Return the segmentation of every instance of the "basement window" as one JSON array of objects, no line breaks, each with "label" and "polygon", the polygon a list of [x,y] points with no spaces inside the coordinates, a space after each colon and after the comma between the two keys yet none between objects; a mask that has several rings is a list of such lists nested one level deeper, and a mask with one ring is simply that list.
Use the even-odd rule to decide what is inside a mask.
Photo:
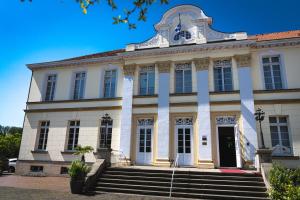
[{"label": "basement window", "polygon": [[43,166],[30,166],[30,171],[33,172],[43,172]]}]

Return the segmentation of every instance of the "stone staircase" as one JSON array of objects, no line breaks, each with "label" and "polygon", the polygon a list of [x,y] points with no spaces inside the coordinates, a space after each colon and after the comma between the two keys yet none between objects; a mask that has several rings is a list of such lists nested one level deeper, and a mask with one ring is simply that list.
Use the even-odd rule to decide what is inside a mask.
[{"label": "stone staircase", "polygon": [[[202,199],[224,199],[233,200],[237,199],[242,200],[267,200],[268,196],[266,192],[266,188],[261,175],[245,173],[244,174],[236,173],[203,172],[195,171],[179,171],[175,171],[172,193],[172,197]],[[171,175],[172,177],[172,171],[168,170],[125,168],[107,168],[103,174],[98,179],[95,189],[96,193],[110,192],[111,193],[123,193],[143,195],[162,196],[169,197]]]}]

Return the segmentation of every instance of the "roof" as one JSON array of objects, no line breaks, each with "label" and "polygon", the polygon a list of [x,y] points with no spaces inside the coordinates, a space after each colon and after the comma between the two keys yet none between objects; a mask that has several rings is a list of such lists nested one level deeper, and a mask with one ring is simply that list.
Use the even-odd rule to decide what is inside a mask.
[{"label": "roof", "polygon": [[115,50],[103,52],[92,54],[85,55],[83,56],[75,57],[67,59],[59,60],[62,61],[73,61],[86,59],[93,58],[100,58],[104,57],[115,56],[119,53],[125,52],[125,49],[118,49],[116,50]]},{"label": "roof", "polygon": [[264,41],[273,40],[284,39],[300,37],[300,30],[292,30],[294,31],[278,32],[265,34],[261,34],[250,36],[249,35],[248,39],[252,39],[258,41]]}]

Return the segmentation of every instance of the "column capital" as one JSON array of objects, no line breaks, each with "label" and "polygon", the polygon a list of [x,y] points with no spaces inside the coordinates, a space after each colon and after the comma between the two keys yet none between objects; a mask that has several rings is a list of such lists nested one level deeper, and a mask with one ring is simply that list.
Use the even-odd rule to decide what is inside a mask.
[{"label": "column capital", "polygon": [[158,67],[158,72],[161,73],[169,73],[170,71],[171,61],[163,61],[161,62],[156,62],[156,63]]},{"label": "column capital", "polygon": [[251,67],[251,54],[245,54],[241,55],[235,55],[234,57],[237,63],[237,66],[240,67]]},{"label": "column capital", "polygon": [[204,57],[206,58],[197,58],[193,59],[194,65],[195,63],[196,71],[208,70],[209,65],[210,61],[210,58],[208,57]]},{"label": "column capital", "polygon": [[124,75],[128,75],[131,76],[129,75],[133,76],[136,68],[136,64],[131,64],[129,65],[124,65],[123,67],[123,71]]}]

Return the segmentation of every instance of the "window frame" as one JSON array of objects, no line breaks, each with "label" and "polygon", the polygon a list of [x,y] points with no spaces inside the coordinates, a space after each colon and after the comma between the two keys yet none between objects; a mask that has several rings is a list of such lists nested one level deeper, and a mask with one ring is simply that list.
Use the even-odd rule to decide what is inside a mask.
[{"label": "window frame", "polygon": [[[232,59],[228,58],[229,59],[222,59],[214,60],[213,63],[213,77],[214,91],[217,92],[229,92],[234,90],[234,85],[233,74],[233,70]],[[225,83],[224,68],[230,68],[231,80],[231,89],[229,90],[225,90]],[[217,68],[221,68],[222,87],[222,90],[216,89],[215,71],[216,67]],[[227,61],[231,64],[229,65],[224,65],[216,66],[216,62],[218,62],[219,61]]]},{"label": "window frame", "polygon": [[[86,85],[87,75],[87,71],[83,70],[81,71],[77,71],[73,72],[73,79],[72,84],[71,99],[74,100],[80,100],[85,98],[85,91]],[[76,75],[79,74],[80,72],[80,74],[85,73],[84,80],[82,81],[80,81],[79,89],[78,94],[78,98],[75,98],[75,94],[76,82],[77,78],[76,80]],[[80,98],[80,92],[81,84],[83,84],[82,98],[81,96]]]},{"label": "window frame", "polygon": [[[192,63],[177,63],[176,65],[175,63],[174,76],[174,90],[176,94],[181,94],[192,93],[193,91],[193,76]],[[186,72],[184,71],[190,71],[191,75],[191,91],[185,91],[186,86],[185,79],[185,74]],[[176,71],[182,71],[182,83],[181,88],[182,86],[182,92],[178,92],[177,89],[177,78]],[[180,65],[190,65],[189,66],[188,68],[185,66],[186,67],[182,69],[177,69],[177,67],[179,68]]]},{"label": "window frame", "polygon": [[[50,120],[43,120],[43,121],[39,121],[39,125],[37,135],[37,137],[35,149],[39,151],[47,151],[48,138],[50,126]],[[44,128],[46,132],[43,133],[42,146],[42,148],[39,148],[40,144],[41,136],[41,132],[42,128]],[[44,122],[47,124],[44,126],[42,126],[42,123]]]},{"label": "window frame", "polygon": [[[54,101],[55,97],[56,89],[57,85],[57,81],[58,77],[57,73],[49,73],[47,74],[46,75],[45,80],[44,93],[43,100],[46,101]],[[55,76],[54,86],[54,90],[53,87],[53,80],[52,82],[50,92],[50,97],[51,98],[47,99],[47,93],[48,85],[49,79],[48,81],[49,76]],[[52,93],[53,91],[53,96],[51,95]]]},{"label": "window frame", "polygon": [[[117,87],[118,71],[119,70],[112,68],[114,69],[105,69],[103,75],[103,98],[114,98],[116,97]],[[110,85],[109,89],[110,95],[108,96],[106,96],[105,85],[106,72],[110,72],[108,71],[112,72],[115,71],[115,87],[113,92],[114,94],[113,96],[111,95],[112,91],[111,87],[112,83],[112,75],[111,73],[110,80]]]},{"label": "window frame", "polygon": [[[79,138],[80,132],[80,122],[81,124],[80,120],[69,120],[68,123],[67,135],[66,142],[66,151],[75,151],[75,149],[78,145]],[[72,149],[69,149],[70,133],[71,128],[74,128],[75,132],[73,132],[72,145]],[[75,125],[71,125],[71,122],[75,122]],[[77,134],[76,132],[77,127],[78,128],[79,129]],[[78,135],[77,138],[77,142],[75,142],[76,140],[76,134]],[[77,125],[77,122],[79,122],[79,125]]]},{"label": "window frame", "polygon": [[[148,66],[143,66],[139,68],[138,83],[139,87],[138,88],[138,94],[144,96],[150,96],[155,94],[155,65],[150,65]],[[146,93],[144,94],[141,93],[141,75],[142,73],[146,73],[147,81],[146,86],[145,90],[146,88]],[[150,86],[149,81],[150,83],[149,78],[149,74],[152,73],[153,73],[153,93],[150,93],[149,90],[149,84]]]},{"label": "window frame", "polygon": [[[274,154],[274,156],[292,156],[294,155],[293,150],[292,136],[290,127],[289,122],[289,117],[285,115],[271,115],[268,117],[269,123],[269,128],[270,132],[271,144],[272,149],[274,148],[272,144],[272,137],[271,126],[276,126],[278,132],[277,133],[278,138],[280,147],[281,146],[284,146],[282,145],[281,132],[280,128],[281,126],[285,126],[287,127],[289,143],[290,146],[287,148],[290,148],[290,153],[288,154],[283,153],[285,152],[280,152],[280,154]],[[286,122],[284,123],[279,122],[279,118],[282,117],[284,117],[286,120]],[[270,122],[270,118],[276,118],[276,123],[272,123]],[[286,147],[285,145],[284,147]]]},{"label": "window frame", "polygon": [[[106,115],[100,119],[99,126],[99,143],[98,148],[111,148],[112,140],[113,124],[113,119],[108,115]],[[101,144],[102,138],[102,131],[101,133],[102,128],[105,128],[105,134],[104,132],[105,138],[104,137],[105,144],[104,142],[105,146],[102,146],[102,142]],[[102,121],[104,120],[111,121],[111,125],[110,125],[107,123],[106,125],[102,125]],[[110,134],[110,138],[111,137],[109,146],[107,146],[107,139],[108,134]],[[111,133],[108,133],[108,129],[111,128]]]}]

